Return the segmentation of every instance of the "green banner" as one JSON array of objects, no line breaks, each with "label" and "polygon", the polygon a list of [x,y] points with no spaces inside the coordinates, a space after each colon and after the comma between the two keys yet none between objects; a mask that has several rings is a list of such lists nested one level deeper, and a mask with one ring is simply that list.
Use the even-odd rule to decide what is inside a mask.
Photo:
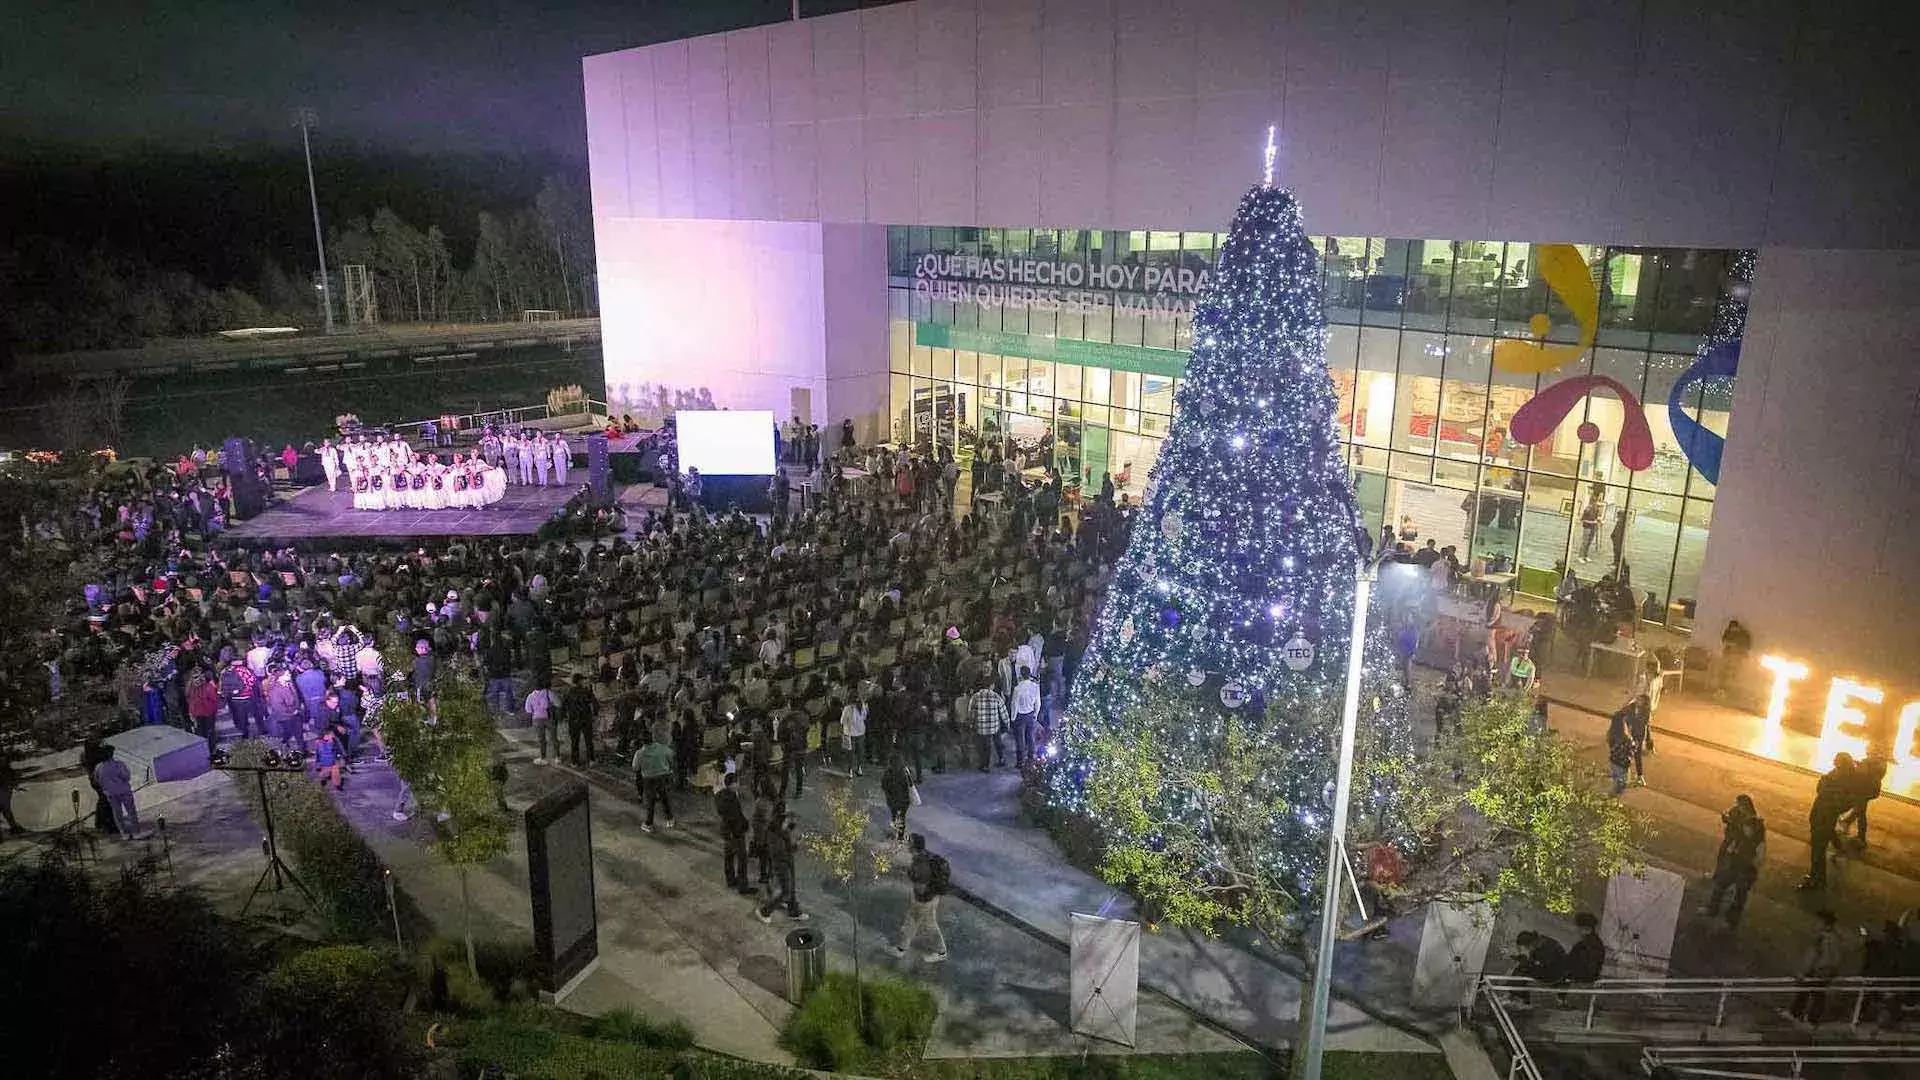
[{"label": "green banner", "polygon": [[916,322],[914,326],[914,344],[923,346],[980,352],[1168,377],[1182,377],[1189,353],[1185,350],[1132,346],[1002,331],[983,330],[938,323]]}]

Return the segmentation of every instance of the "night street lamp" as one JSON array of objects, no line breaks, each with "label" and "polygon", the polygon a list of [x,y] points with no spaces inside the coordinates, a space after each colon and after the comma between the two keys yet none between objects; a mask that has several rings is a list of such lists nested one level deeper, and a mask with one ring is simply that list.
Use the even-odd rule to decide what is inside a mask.
[{"label": "night street lamp", "polygon": [[326,334],[332,335],[335,330],[331,305],[329,280],[323,235],[311,159],[309,127],[317,121],[317,114],[311,108],[301,107],[292,112],[292,123],[300,128],[320,275],[318,287]]}]

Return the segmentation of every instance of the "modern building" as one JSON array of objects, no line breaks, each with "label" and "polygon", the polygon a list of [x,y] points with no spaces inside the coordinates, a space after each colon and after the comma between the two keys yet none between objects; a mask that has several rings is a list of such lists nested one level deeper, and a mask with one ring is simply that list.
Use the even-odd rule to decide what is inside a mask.
[{"label": "modern building", "polygon": [[[1834,675],[1882,691],[1856,724],[1884,748],[1903,734],[1901,703],[1920,696],[1920,611],[1902,576],[1920,558],[1920,367],[1908,308],[1920,287],[1920,124],[1900,75],[1915,16],[1869,0],[1674,3],[1252,0],[921,0],[586,57],[584,71],[609,396],[639,403],[679,398],[802,414],[825,427],[852,417],[861,438],[951,446],[964,457],[990,439],[1096,487],[1104,474],[1137,497],[1171,418],[1192,312],[1239,196],[1259,178],[1268,126],[1278,129],[1276,182],[1296,190],[1320,246],[1341,432],[1366,513],[1517,571],[1524,592],[1548,592],[1561,566],[1589,578],[1623,556],[1645,595],[1642,616],[1717,646],[1729,617],[1749,627],[1759,652],[1806,665],[1785,712],[1825,719]],[[1709,336],[1744,315],[1737,354]]]}]

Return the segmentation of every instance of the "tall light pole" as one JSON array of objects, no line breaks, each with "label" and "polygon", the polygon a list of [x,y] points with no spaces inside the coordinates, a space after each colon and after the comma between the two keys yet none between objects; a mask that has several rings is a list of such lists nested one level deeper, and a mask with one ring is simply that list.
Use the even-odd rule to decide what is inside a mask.
[{"label": "tall light pole", "polygon": [[1333,958],[1337,935],[1343,873],[1348,873],[1344,844],[1353,771],[1365,632],[1372,580],[1371,572],[1363,571],[1357,580],[1351,629],[1338,763],[1322,903],[1318,952],[1315,961],[1301,1080],[1321,1080]]},{"label": "tall light pole", "polygon": [[328,274],[323,235],[311,158],[309,126],[317,121],[317,115],[311,108],[301,107],[294,110],[293,122],[300,128],[317,253],[320,271],[319,291],[324,320],[325,334],[332,335],[335,331],[330,295],[330,279]]}]

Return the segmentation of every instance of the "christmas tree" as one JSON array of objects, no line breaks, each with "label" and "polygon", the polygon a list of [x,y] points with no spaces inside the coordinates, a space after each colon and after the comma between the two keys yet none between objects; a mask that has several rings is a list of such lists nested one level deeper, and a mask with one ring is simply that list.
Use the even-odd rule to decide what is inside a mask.
[{"label": "christmas tree", "polygon": [[[1335,433],[1337,400],[1327,368],[1319,262],[1292,193],[1262,184],[1243,197],[1193,325],[1191,358],[1175,399],[1176,414],[1085,657],[1046,780],[1053,804],[1091,816],[1110,848],[1127,843],[1149,852],[1171,851],[1183,829],[1197,852],[1219,851],[1228,813],[1220,794],[1253,799],[1234,812],[1240,850],[1257,852],[1261,872],[1294,897],[1319,874],[1326,850],[1326,789],[1332,779],[1356,584],[1368,543]],[[1363,750],[1382,760],[1407,753],[1405,702],[1385,628],[1374,624],[1369,634],[1361,718]],[[1363,768],[1354,795],[1356,822],[1375,834],[1392,833],[1393,768]],[[1116,794],[1113,776],[1129,772],[1141,782]],[[1215,875],[1204,859],[1181,873]]]}]

